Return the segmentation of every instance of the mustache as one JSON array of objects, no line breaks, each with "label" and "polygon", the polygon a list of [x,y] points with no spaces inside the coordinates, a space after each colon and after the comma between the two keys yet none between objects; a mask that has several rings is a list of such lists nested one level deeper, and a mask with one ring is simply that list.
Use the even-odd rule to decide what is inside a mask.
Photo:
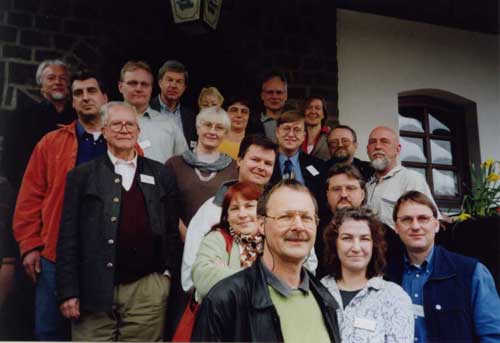
[{"label": "mustache", "polygon": [[291,231],[293,232],[289,232],[285,237],[285,240],[304,241],[309,241],[310,239],[310,237],[303,231]]},{"label": "mustache", "polygon": [[387,157],[386,153],[384,151],[380,150],[377,150],[373,151],[371,155],[372,157],[377,154],[380,155],[385,156],[383,157]]}]

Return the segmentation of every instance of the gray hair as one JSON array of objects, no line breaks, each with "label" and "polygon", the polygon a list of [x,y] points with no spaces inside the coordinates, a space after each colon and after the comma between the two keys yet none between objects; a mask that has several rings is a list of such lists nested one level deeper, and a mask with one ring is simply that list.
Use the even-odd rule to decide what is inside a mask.
[{"label": "gray hair", "polygon": [[204,121],[208,121],[210,116],[211,117],[216,117],[216,120],[220,121],[226,130],[228,132],[231,126],[231,122],[229,116],[228,116],[226,111],[221,108],[214,106],[203,109],[203,110],[200,111],[196,118],[196,126],[199,127],[202,123]]},{"label": "gray hair", "polygon": [[115,106],[119,106],[126,107],[132,110],[135,115],[137,116],[137,111],[135,107],[131,105],[126,102],[118,101],[111,101],[101,106],[99,114],[100,114],[100,119],[103,126],[107,123],[110,109]]},{"label": "gray hair", "polygon": [[68,76],[69,74],[69,67],[66,63],[61,60],[57,59],[53,60],[44,60],[38,67],[36,73],[36,82],[38,86],[42,86],[42,74],[44,70],[48,67],[53,65],[58,66],[64,67],[66,69]]},{"label": "gray hair", "polygon": [[188,72],[185,66],[185,65],[178,61],[174,60],[167,60],[161,67],[158,72],[158,80],[161,80],[166,72],[169,71],[181,73],[185,74],[184,75],[185,83],[187,86],[188,80]]}]

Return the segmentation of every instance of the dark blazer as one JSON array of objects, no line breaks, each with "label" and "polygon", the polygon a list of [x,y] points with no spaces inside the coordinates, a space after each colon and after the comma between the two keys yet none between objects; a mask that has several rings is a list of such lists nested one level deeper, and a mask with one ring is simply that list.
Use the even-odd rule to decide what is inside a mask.
[{"label": "dark blazer", "polygon": [[[81,308],[91,312],[98,312],[111,310],[113,298],[117,234],[119,224],[122,188],[120,175],[115,174],[113,166],[107,154],[101,157],[77,167],[68,173],[57,251],[56,274],[56,282],[59,302],[75,297],[80,299]],[[179,270],[181,245],[178,232],[177,191],[173,177],[163,164],[139,156],[137,165],[138,173],[154,177],[154,184],[137,181],[144,197],[152,231],[159,244],[162,267],[174,274]]]},{"label": "dark blazer", "polygon": [[[324,161],[300,151],[299,154],[299,162],[301,171],[306,185],[313,194],[318,202],[320,215],[321,216],[327,208],[325,207],[326,201],[326,195],[325,178]],[[282,180],[282,176],[278,158],[277,158],[269,184],[269,188]],[[318,171],[319,175],[313,175],[310,171],[305,168],[309,166],[313,166]]]},{"label": "dark blazer", "polygon": [[[259,259],[252,266],[217,283],[203,300],[195,322],[191,342],[214,342],[218,341],[227,342],[284,342],[283,336],[278,315],[269,293],[261,260]],[[339,330],[336,313],[338,305],[329,292],[312,274],[307,271],[310,281],[310,290],[317,302],[323,316],[325,326],[329,334],[331,342],[340,342]]]},{"label": "dark blazer", "polygon": [[[196,129],[196,113],[188,107],[181,105],[180,106],[181,118],[183,129],[184,136],[188,145],[188,148],[191,149],[195,146],[198,140],[198,137]],[[150,103],[150,107],[156,111],[161,112],[161,108],[159,98],[159,96],[156,96],[151,99]]]}]

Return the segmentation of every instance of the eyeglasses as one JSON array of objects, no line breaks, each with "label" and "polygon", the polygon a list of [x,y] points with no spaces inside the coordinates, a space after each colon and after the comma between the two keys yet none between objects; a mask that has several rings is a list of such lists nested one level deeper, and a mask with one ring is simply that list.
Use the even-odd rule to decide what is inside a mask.
[{"label": "eyeglasses", "polygon": [[344,189],[347,193],[351,193],[360,190],[361,188],[357,186],[353,185],[350,185],[346,186],[333,186],[328,189],[328,191],[335,193],[339,193],[343,191]]},{"label": "eyeglasses", "polygon": [[414,217],[409,216],[397,217],[397,221],[401,223],[404,226],[408,227],[412,225],[415,219],[417,220],[418,224],[423,225],[428,225],[433,217],[434,216],[421,215]]},{"label": "eyeglasses", "polygon": [[124,126],[128,132],[132,133],[137,131],[138,127],[136,123],[132,122],[113,122],[107,125],[110,129],[112,131],[116,133],[120,132]]},{"label": "eyeglasses", "polygon": [[286,92],[287,91],[279,90],[262,90],[263,93],[269,96],[275,95],[279,96],[283,96]]},{"label": "eyeglasses", "polygon": [[295,135],[300,135],[304,133],[304,129],[300,127],[281,126],[279,128],[280,132],[281,131],[286,135],[287,135],[291,132]]},{"label": "eyeglasses", "polygon": [[263,216],[274,220],[282,227],[288,227],[294,224],[296,218],[299,217],[303,225],[307,227],[312,227],[318,220],[317,215],[312,215],[304,211],[288,211],[278,216],[271,216],[267,215]]},{"label": "eyeglasses", "polygon": [[352,142],[351,140],[346,138],[342,138],[341,140],[336,139],[328,141],[328,145],[332,147],[337,147],[341,144],[340,143],[344,146],[348,146],[352,144]]},{"label": "eyeglasses", "polygon": [[226,128],[221,124],[219,124],[203,121],[200,126],[206,130],[209,131],[213,129],[218,133],[222,133],[226,131]]}]

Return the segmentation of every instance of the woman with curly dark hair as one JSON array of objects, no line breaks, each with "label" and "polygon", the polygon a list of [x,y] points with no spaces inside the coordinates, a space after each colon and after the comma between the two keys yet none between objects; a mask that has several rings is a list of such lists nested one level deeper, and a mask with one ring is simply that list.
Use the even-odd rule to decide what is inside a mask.
[{"label": "woman with curly dark hair", "polygon": [[322,281],[340,305],[338,316],[342,342],[413,342],[414,322],[410,298],[402,288],[394,283],[383,280],[382,276],[386,263],[385,256],[386,246],[382,225],[372,211],[366,208],[339,210],[324,231],[325,249],[325,268],[328,274]]}]

